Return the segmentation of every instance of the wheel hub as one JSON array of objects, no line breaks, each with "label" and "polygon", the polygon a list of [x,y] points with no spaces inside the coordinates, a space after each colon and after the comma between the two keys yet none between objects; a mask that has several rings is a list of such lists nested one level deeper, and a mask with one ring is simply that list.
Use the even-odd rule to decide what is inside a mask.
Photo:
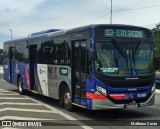
[{"label": "wheel hub", "polygon": [[22,85],[20,80],[18,85],[19,87],[19,91],[22,92]]},{"label": "wheel hub", "polygon": [[70,93],[68,92],[66,93],[65,93],[64,97],[64,101],[67,106],[71,101],[70,98],[71,100]]}]

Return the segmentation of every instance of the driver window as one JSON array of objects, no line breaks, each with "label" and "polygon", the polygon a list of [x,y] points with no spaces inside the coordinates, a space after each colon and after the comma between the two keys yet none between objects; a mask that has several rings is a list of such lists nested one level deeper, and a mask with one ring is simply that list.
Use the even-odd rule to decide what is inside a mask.
[{"label": "driver window", "polygon": [[111,67],[111,56],[112,56],[110,51],[108,51],[104,49],[104,51],[103,49],[100,55],[101,63],[103,67],[107,67],[107,68]]}]

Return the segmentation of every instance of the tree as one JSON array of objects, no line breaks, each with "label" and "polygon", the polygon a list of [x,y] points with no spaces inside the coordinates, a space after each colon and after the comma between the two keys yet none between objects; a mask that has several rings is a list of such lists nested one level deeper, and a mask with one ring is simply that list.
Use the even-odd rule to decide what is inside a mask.
[{"label": "tree", "polygon": [[160,23],[158,24],[157,24],[155,28],[152,30],[154,34],[154,38],[155,52],[155,65],[157,69],[160,69]]},{"label": "tree", "polygon": [[4,64],[3,63],[3,49],[0,48],[0,65]]}]

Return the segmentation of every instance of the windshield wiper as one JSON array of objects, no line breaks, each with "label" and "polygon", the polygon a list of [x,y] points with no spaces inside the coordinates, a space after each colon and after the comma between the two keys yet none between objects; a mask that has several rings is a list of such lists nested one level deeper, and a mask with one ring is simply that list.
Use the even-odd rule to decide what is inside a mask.
[{"label": "windshield wiper", "polygon": [[127,66],[128,69],[128,60],[126,52],[121,48],[120,48],[118,44],[119,44],[118,40],[114,38],[112,38],[113,45],[114,45],[121,55],[125,58]]},{"label": "windshield wiper", "polygon": [[127,55],[124,50],[123,50],[118,46],[118,42],[117,39],[113,38],[112,41],[114,45],[117,49],[117,51],[118,49],[120,53],[123,57],[127,57]]},{"label": "windshield wiper", "polygon": [[143,44],[143,40],[141,40],[141,41],[136,47],[135,51],[133,53],[134,58],[135,56],[136,54],[137,56],[137,52],[138,53],[140,49],[142,44]]},{"label": "windshield wiper", "polygon": [[134,65],[135,68],[135,57],[138,53],[141,48],[142,43],[143,45],[143,40],[141,40],[141,41],[136,47],[134,51],[132,46],[132,57]]}]

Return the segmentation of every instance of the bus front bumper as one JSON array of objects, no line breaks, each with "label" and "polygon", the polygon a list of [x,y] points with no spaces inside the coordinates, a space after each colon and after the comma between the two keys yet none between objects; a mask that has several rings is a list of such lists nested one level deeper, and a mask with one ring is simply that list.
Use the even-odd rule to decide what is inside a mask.
[{"label": "bus front bumper", "polygon": [[130,106],[130,104],[116,104],[112,102],[108,99],[109,100],[97,100],[93,99],[92,102],[92,110],[99,110],[114,109],[127,108],[142,107],[146,106],[153,105],[155,101],[155,90],[148,99],[149,100],[144,101],[146,102],[136,103],[135,106],[133,105],[134,106]]}]

